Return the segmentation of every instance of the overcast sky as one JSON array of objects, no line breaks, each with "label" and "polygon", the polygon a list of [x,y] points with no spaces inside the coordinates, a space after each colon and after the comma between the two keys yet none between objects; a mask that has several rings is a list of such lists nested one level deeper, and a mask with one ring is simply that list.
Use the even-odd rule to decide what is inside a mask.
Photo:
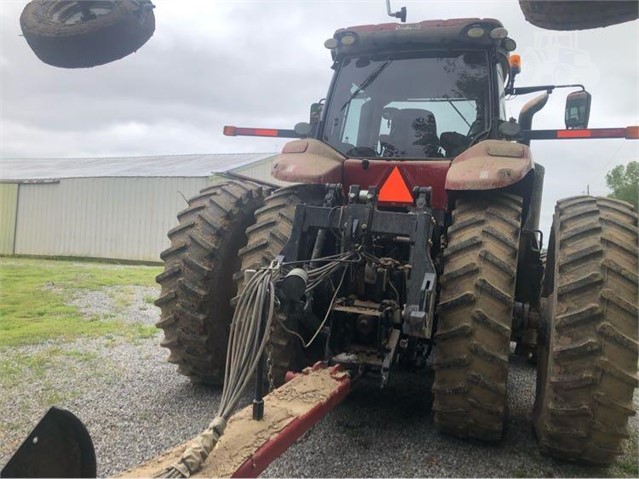
[{"label": "overcast sky", "polygon": [[[20,35],[19,15],[27,1],[0,0],[0,158],[59,157],[89,157],[238,152],[272,152],[281,150],[284,140],[223,137],[222,125],[290,128],[299,121],[307,121],[309,104],[325,96],[332,73],[330,54],[322,45],[338,27],[395,21],[386,16],[385,1],[222,1],[155,0],[156,30],[154,36],[136,53],[116,62],[90,69],[70,70],[51,67],[39,61]],[[523,70],[517,85],[582,82],[593,95],[590,127],[639,125],[639,25],[637,21],[601,29],[576,32],[549,32],[526,23],[516,1],[438,1],[400,2],[392,0],[393,11],[406,4],[409,22],[440,18],[491,17],[500,19],[518,44],[517,52],[522,55]],[[533,142],[533,159],[547,167],[542,226],[547,233],[557,198],[584,193],[588,185],[592,194],[606,194],[604,173],[616,165],[639,159],[639,142],[616,140]],[[537,128],[562,128],[566,90],[557,90],[533,124]],[[507,102],[508,114],[517,117],[521,107],[532,95]]]}]

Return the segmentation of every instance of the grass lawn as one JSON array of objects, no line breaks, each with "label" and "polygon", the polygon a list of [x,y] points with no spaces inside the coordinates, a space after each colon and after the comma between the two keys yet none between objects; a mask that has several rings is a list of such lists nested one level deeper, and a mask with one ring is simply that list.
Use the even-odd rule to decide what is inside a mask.
[{"label": "grass lawn", "polygon": [[[5,257],[0,257],[0,392],[0,411],[13,411],[0,422],[0,457],[16,449],[27,430],[33,426],[34,420],[51,406],[63,406],[96,386],[96,382],[121,380],[119,361],[115,348],[143,345],[145,338],[154,338],[160,331],[148,320],[154,316],[142,312],[155,307],[151,304],[160,291],[154,277],[162,271],[161,267],[121,265],[94,262]],[[16,437],[10,435],[15,431],[21,431]]]},{"label": "grass lawn", "polygon": [[[86,262],[31,259],[0,257],[0,348],[35,344],[48,340],[72,340],[81,336],[100,336],[111,334],[135,337],[148,337],[157,331],[151,326],[126,323],[119,319],[116,311],[110,318],[86,317],[74,306],[69,304],[71,296],[78,290],[97,290],[111,286],[156,286],[154,277],[162,271],[161,267],[120,265]],[[149,296],[148,302],[153,302]]]}]

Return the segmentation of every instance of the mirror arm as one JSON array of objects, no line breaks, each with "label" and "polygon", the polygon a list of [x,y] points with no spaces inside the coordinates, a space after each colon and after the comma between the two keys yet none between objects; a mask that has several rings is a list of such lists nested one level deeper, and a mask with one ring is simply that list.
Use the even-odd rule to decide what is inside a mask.
[{"label": "mirror arm", "polygon": [[580,88],[582,92],[586,90],[583,84],[567,84],[565,85],[544,85],[524,87],[520,87],[506,88],[505,93],[509,95],[517,95],[528,94],[541,91],[545,91],[551,93],[554,89],[563,88]]}]

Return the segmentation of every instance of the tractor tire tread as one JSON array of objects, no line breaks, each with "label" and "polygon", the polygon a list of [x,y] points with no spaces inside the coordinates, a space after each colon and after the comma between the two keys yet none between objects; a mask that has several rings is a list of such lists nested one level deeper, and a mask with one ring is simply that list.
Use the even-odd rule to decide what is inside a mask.
[{"label": "tractor tire tread", "polygon": [[438,308],[439,324],[435,337],[436,343],[434,394],[434,423],[441,431],[458,437],[494,441],[501,439],[507,410],[506,387],[517,259],[522,208],[521,198],[502,194],[460,197],[452,214],[453,222],[448,231],[448,246],[444,253],[444,271]]},{"label": "tractor tire tread", "polygon": [[169,361],[178,365],[178,371],[188,376],[194,382],[221,386],[223,381],[229,330],[232,313],[230,301],[235,294],[232,276],[239,268],[239,262],[236,258],[238,249],[246,242],[245,229],[254,222],[254,211],[263,204],[263,199],[267,191],[263,186],[247,181],[226,180],[206,188],[189,200],[189,206],[178,214],[179,225],[168,232],[172,245],[161,254],[166,269],[155,278],[161,286],[161,295],[154,303],[162,309],[160,319],[155,325],[165,333],[161,345],[170,350]]},{"label": "tractor tire tread", "polygon": [[[279,189],[266,198],[262,207],[255,212],[255,223],[246,230],[247,236],[247,245],[239,250],[239,254],[241,261],[241,272],[251,268],[255,270],[267,265],[281,252],[287,241],[292,230],[295,211],[298,204],[307,203],[321,206],[324,195],[323,190],[312,185],[298,185]],[[286,316],[277,312],[271,332],[270,347],[271,365],[274,385],[279,386],[284,383],[285,374],[289,371],[298,371],[308,365],[300,339],[283,328],[281,323],[286,320]],[[243,290],[244,276],[240,273],[236,278],[238,292]]]},{"label": "tractor tire tread", "polygon": [[[610,464],[621,450],[621,442],[626,436],[627,418],[634,414],[632,396],[639,382],[636,374],[639,344],[637,328],[637,276],[638,262],[637,239],[637,216],[629,204],[608,198],[578,197],[560,201],[557,205],[552,233],[556,244],[555,251],[549,251],[549,268],[556,264],[554,276],[555,284],[544,315],[548,325],[543,346],[544,358],[540,363],[534,414],[535,430],[542,452],[560,459],[600,465]],[[607,242],[608,236],[627,244],[623,249]],[[587,209],[588,215],[580,214]]]}]

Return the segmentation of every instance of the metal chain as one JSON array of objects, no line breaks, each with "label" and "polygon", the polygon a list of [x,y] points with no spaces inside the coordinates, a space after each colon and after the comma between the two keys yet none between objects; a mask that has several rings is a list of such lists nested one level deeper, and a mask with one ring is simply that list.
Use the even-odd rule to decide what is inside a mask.
[{"label": "metal chain", "polygon": [[[265,348],[266,354],[266,370],[268,385],[268,389],[269,393],[273,392],[275,388],[274,373],[273,355],[272,340],[275,327],[275,321],[273,321],[268,332],[268,341]],[[271,268],[281,273],[281,263],[277,258],[271,262],[270,267]],[[275,300],[275,313],[277,316],[280,306],[279,300],[276,295]]]},{"label": "metal chain", "polygon": [[275,388],[273,369],[272,350],[272,340],[271,340],[274,329],[274,322],[270,329],[269,334],[269,340],[266,346],[266,358],[267,376],[269,388],[269,393],[273,392]]}]

